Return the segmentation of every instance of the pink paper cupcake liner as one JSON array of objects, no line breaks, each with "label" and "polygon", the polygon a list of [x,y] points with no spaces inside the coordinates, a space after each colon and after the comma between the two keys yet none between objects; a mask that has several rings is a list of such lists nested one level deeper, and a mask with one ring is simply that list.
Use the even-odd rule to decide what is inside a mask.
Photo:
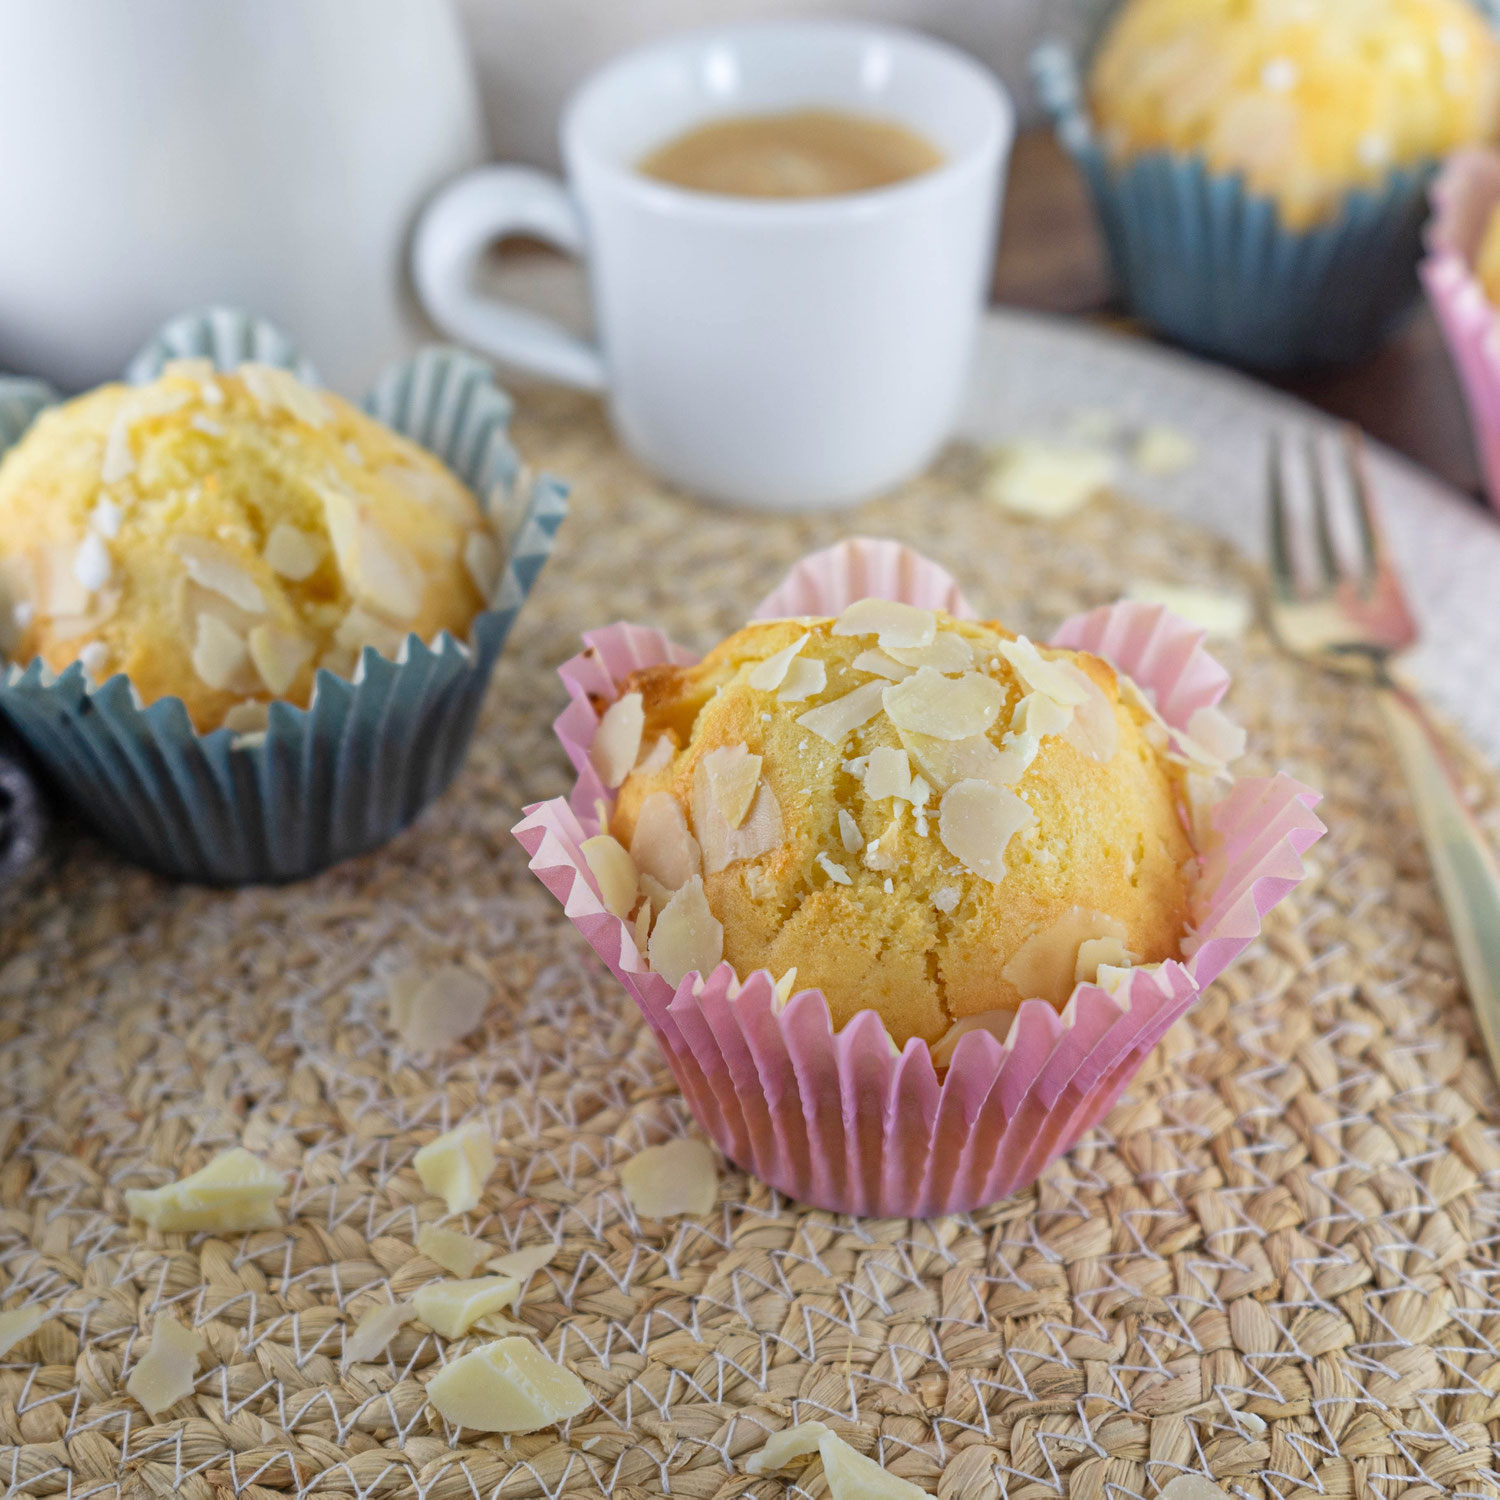
[{"label": "pink paper cupcake liner", "polygon": [[1477,279],[1474,267],[1490,214],[1500,201],[1500,151],[1475,147],[1453,154],[1430,190],[1434,213],[1426,232],[1428,253],[1418,269],[1459,374],[1492,508],[1500,510],[1500,315]]},{"label": "pink paper cupcake liner", "polygon": [[[633,670],[696,658],[655,630],[621,623],[586,635],[586,650],[559,670],[573,700],[554,726],[579,776],[571,796],[532,806],[514,830],[536,872],[595,951],[639,1003],[695,1117],[728,1158],[801,1203],[853,1214],[916,1217],[974,1209],[1022,1188],[1107,1113],[1151,1050],[1202,991],[1259,933],[1262,916],[1303,878],[1302,854],[1325,830],[1313,812],[1319,794],[1286,776],[1238,780],[1212,816],[1216,837],[1200,888],[1201,920],[1184,945],[1185,959],[1133,971],[1114,996],[1097,985],[1079,984],[1061,1013],[1039,1000],[1024,1001],[1003,1043],[984,1030],[961,1037],[941,1078],[925,1043],[914,1038],[895,1056],[877,1013],[863,1011],[836,1033],[822,991],[806,989],[779,1006],[771,974],[760,970],[739,982],[727,961],[705,977],[689,975],[675,989],[649,970],[627,924],[607,913],[580,848],[613,803],[587,758],[600,713]],[[1195,709],[1216,703],[1228,685],[1227,673],[1202,650],[1201,633],[1159,606],[1130,601],[1065,621],[1053,642],[1105,656],[1151,694],[1167,725],[1182,730]],[[950,574],[894,541],[855,539],[804,559],[755,612],[756,618],[838,614],[853,600],[873,594],[970,618],[975,616]]]}]

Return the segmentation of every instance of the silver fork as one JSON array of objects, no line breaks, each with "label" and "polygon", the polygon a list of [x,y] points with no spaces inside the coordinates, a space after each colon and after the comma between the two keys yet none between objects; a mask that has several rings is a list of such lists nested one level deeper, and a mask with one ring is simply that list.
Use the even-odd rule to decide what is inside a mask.
[{"label": "silver fork", "polygon": [[1358,435],[1346,429],[1340,444],[1347,488],[1353,502],[1357,557],[1346,564],[1336,546],[1329,493],[1315,440],[1308,438],[1303,451],[1311,513],[1312,567],[1297,568],[1291,550],[1294,517],[1286,486],[1287,462],[1280,437],[1272,433],[1269,449],[1270,622],[1283,648],[1322,667],[1358,677],[1371,685],[1409,790],[1458,955],[1463,978],[1496,1074],[1500,1078],[1500,871],[1484,837],[1463,802],[1456,777],[1435,726],[1419,699],[1396,681],[1389,670],[1394,657],[1417,642],[1418,629],[1381,533]]}]

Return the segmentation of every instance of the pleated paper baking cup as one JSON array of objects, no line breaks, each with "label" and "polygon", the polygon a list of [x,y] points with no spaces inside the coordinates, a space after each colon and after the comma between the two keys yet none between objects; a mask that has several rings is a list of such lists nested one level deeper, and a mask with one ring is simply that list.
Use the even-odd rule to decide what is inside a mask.
[{"label": "pleated paper baking cup", "polygon": [[1483,464],[1487,491],[1492,507],[1500,511],[1500,314],[1479,282],[1474,267],[1489,219],[1500,202],[1500,151],[1475,148],[1455,153],[1434,183],[1432,195],[1434,214],[1427,233],[1428,254],[1420,266],[1422,280],[1460,377],[1475,441]]},{"label": "pleated paper baking cup", "polygon": [[1357,360],[1378,346],[1410,309],[1416,297],[1425,193],[1434,164],[1391,170],[1380,189],[1349,191],[1335,216],[1301,232],[1283,226],[1273,199],[1250,192],[1239,175],[1214,171],[1199,157],[1156,151],[1115,163],[1098,141],[1085,105],[1074,57],[1063,44],[1049,41],[1032,53],[1032,74],[1062,142],[1085,177],[1119,290],[1132,312],[1175,341],[1198,352],[1252,368],[1280,369]]},{"label": "pleated paper baking cup", "polygon": [[[780,1005],[770,973],[758,970],[740,982],[726,961],[707,976],[689,975],[675,988],[649,970],[627,924],[608,913],[579,846],[600,830],[599,809],[613,804],[588,759],[599,713],[639,667],[696,659],[656,630],[622,623],[585,635],[586,650],[560,669],[572,701],[555,726],[578,777],[572,795],[530,807],[515,831],[535,872],[643,1011],[697,1120],[730,1159],[797,1201],[835,1211],[886,1216],[922,1216],[973,1209],[1024,1187],[1106,1113],[1168,1027],[1258,934],[1262,916],[1303,878],[1302,854],[1324,831],[1313,810],[1319,795],[1288,777],[1238,780],[1216,811],[1201,900],[1204,917],[1184,946],[1186,958],[1132,971],[1115,993],[1080,983],[1060,1013],[1039,999],[1023,1002],[1003,1043],[982,1030],[961,1037],[946,1073],[938,1074],[926,1043],[914,1038],[895,1056],[878,1014],[863,1011],[836,1032],[823,993],[806,989]],[[1066,621],[1054,642],[1106,656],[1152,694],[1165,722],[1180,730],[1195,709],[1218,702],[1228,676],[1201,648],[1201,633],[1157,606],[1125,602]],[[858,539],[805,559],[755,613],[757,618],[839,614],[852,600],[873,594],[970,618],[974,615],[952,578],[932,562],[893,542]]]},{"label": "pleated paper baking cup", "polygon": [[[26,745],[63,803],[126,857],[174,877],[220,885],[299,878],[383,844],[412,821],[453,779],[464,760],[487,683],[512,624],[549,554],[566,509],[566,487],[548,475],[525,481],[507,433],[511,404],[480,361],[453,349],[429,348],[390,369],[362,404],[371,415],[435,453],[478,495],[506,546],[506,567],[489,606],[476,616],[465,641],[445,631],[429,643],[409,634],[395,661],[366,646],[351,679],[320,669],[308,708],[273,701],[264,733],[195,732],[181,699],[169,696],[144,707],[123,674],[96,685],[77,662],[55,675],[40,661],[7,666],[0,681],[0,712]],[[203,356],[227,372],[248,358],[285,367],[313,385],[318,377],[282,332],[262,320],[227,308],[185,315],[165,326],[129,367],[128,379],[148,382],[171,357]]]}]

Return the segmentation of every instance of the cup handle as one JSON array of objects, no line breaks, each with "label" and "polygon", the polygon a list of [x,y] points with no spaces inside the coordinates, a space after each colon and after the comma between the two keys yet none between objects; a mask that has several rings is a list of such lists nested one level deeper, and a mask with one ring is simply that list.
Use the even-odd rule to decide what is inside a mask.
[{"label": "cup handle", "polygon": [[585,255],[584,226],[574,201],[560,180],[536,170],[512,164],[476,168],[450,181],[426,204],[419,217],[412,242],[411,265],[416,292],[428,315],[444,333],[486,353],[545,378],[590,391],[605,389],[605,363],[597,346],[570,333],[549,318],[474,291],[471,278],[478,259],[493,241],[517,233],[534,236],[579,259]]}]

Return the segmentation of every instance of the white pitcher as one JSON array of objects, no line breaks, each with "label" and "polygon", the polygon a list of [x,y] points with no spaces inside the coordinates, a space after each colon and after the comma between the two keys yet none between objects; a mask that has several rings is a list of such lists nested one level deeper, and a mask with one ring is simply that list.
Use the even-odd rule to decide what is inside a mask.
[{"label": "white pitcher", "polygon": [[0,370],[40,375],[69,390],[112,377],[165,316],[206,302],[236,302],[280,322],[334,387],[362,391],[382,365],[413,342],[422,327],[404,284],[405,241],[416,207],[443,180],[483,159],[485,146],[479,101],[462,32],[447,0],[0,0]]}]

